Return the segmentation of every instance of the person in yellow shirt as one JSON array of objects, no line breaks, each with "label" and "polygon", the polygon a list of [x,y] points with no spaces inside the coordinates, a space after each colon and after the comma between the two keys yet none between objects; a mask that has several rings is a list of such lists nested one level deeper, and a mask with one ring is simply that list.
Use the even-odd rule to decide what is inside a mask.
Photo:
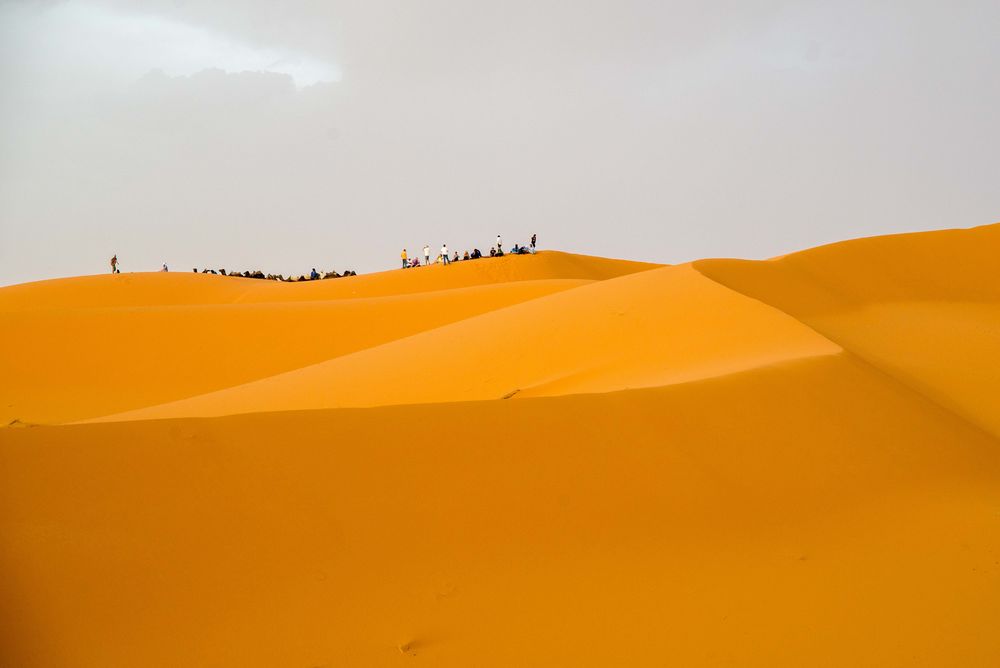
[{"label": "person in yellow shirt", "polygon": [[402,264],[402,268],[408,268],[407,252],[405,248],[402,251],[401,256]]}]

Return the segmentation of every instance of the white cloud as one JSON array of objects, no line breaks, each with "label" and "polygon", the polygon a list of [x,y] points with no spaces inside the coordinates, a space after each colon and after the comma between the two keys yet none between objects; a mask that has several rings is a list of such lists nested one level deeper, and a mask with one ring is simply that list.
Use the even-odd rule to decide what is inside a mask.
[{"label": "white cloud", "polygon": [[[172,76],[189,75],[211,67],[231,72],[258,71],[287,74],[300,86],[339,79],[340,74],[334,65],[292,48],[272,46],[252,46],[229,35],[155,14],[129,12],[82,0],[70,0],[27,13],[24,7],[6,7],[8,22],[15,12],[20,13],[23,44],[22,58],[43,60],[50,67],[58,65],[76,72],[92,73],[96,70],[116,79],[136,79],[151,69],[159,69]],[[29,30],[33,35],[30,47],[27,39]]]}]

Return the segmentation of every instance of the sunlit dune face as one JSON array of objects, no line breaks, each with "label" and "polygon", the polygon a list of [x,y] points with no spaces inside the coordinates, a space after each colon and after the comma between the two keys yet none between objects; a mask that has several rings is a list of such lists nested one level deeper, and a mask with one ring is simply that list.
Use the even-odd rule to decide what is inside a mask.
[{"label": "sunlit dune face", "polygon": [[549,251],[301,283],[184,273],[128,273],[29,283],[0,289],[0,349],[0,419],[0,663],[21,666],[85,665],[384,665],[417,661],[443,666],[581,665],[608,666],[994,665],[1000,658],[1000,522],[999,375],[1000,291],[994,278],[1000,226],[849,241],[765,261],[713,260],[666,266]]}]

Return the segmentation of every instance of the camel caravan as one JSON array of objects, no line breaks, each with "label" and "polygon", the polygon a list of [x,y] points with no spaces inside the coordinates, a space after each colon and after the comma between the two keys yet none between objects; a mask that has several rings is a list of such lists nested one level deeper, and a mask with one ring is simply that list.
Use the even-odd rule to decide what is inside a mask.
[{"label": "camel caravan", "polygon": [[[296,282],[331,279],[344,277],[357,276],[356,272],[351,270],[347,270],[342,273],[332,271],[321,273],[314,268],[309,275],[302,275],[296,276],[290,275],[286,278],[281,274],[264,274],[261,270],[238,272],[228,272],[223,268],[217,271],[214,269],[203,269],[200,273],[219,274],[217,275],[236,277],[287,282]],[[194,268],[193,271],[199,274],[198,268]]]}]

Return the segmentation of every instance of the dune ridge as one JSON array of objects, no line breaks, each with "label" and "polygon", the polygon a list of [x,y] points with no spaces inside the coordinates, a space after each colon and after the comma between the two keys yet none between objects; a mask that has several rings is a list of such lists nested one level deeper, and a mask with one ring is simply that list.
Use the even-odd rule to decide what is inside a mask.
[{"label": "dune ridge", "polygon": [[[276,376],[194,398],[102,418],[112,420],[216,416],[244,412],[497,399],[585,392],[601,392],[682,382],[811,355],[833,354],[842,350],[784,314],[725,289],[686,266],[652,270],[587,285],[501,309]],[[428,375],[409,380],[402,371],[416,367],[429,369]],[[686,335],[695,328],[704,333],[696,340]],[[563,314],[557,321],[549,317],[552,312]]]},{"label": "dune ridge", "polygon": [[59,424],[162,404],[242,384],[309,365],[546,294],[655,267],[644,263],[588,257],[552,251],[526,257],[509,257],[322,281],[286,284],[269,281],[190,273],[119,274],[44,281],[0,289],[0,343],[19,354],[0,358],[0,375],[9,381],[0,388],[0,423]]},{"label": "dune ridge", "polygon": [[878,368],[996,436],[1000,436],[1000,375],[995,365],[983,361],[995,359],[1000,348],[1000,281],[996,281],[995,253],[1000,244],[1000,224],[968,229],[852,240],[785,256],[763,264],[729,260],[705,260],[694,263],[698,270],[724,285],[782,310]]},{"label": "dune ridge", "polygon": [[[96,277],[0,289],[0,337],[24,358],[3,357],[1,408],[54,424],[0,429],[0,665],[215,665],[388,666],[422,661],[433,665],[990,666],[1000,661],[1000,409],[1000,287],[990,267],[1000,250],[1000,225],[977,228],[846,241],[765,261],[714,259],[661,267],[552,253],[428,268],[304,285],[257,286],[250,280],[133,275],[127,284]],[[131,388],[94,380],[95,369],[117,358]],[[105,333],[108,322],[138,333],[128,345]],[[198,345],[200,328],[240,334]],[[339,337],[280,336],[310,329],[310,322]]]},{"label": "dune ridge", "polygon": [[317,301],[335,299],[393,296],[519,281],[559,279],[601,280],[661,266],[647,263],[577,255],[556,251],[544,251],[532,256],[509,256],[457,263],[444,267],[438,265],[407,270],[397,270],[326,280],[285,283],[239,277],[180,272],[146,272],[53,279],[0,288],[0,312],[17,312],[35,309],[49,309],[242,303],[263,302]]}]

